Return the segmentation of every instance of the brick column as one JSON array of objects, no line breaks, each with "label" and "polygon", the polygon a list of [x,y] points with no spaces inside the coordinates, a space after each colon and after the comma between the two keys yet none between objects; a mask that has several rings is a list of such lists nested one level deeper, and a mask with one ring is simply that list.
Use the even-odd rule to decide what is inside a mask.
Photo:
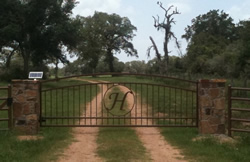
[{"label": "brick column", "polygon": [[202,134],[224,134],[225,132],[225,84],[226,80],[200,80],[199,83],[198,97],[199,103],[199,133]]},{"label": "brick column", "polygon": [[39,120],[40,112],[40,85],[39,81],[27,80],[13,80],[12,83],[12,87],[13,107],[13,122],[14,130],[22,134],[32,135],[38,133],[40,126]]}]

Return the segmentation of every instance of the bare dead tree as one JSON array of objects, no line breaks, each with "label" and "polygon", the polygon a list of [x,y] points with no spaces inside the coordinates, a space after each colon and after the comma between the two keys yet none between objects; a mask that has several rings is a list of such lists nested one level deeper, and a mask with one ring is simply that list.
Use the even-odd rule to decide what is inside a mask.
[{"label": "bare dead tree", "polygon": [[157,46],[154,41],[152,37],[150,37],[151,43],[152,41],[152,46],[149,47],[147,51],[147,55],[150,56],[150,52],[152,48],[155,50],[155,53],[158,60],[164,67],[161,67],[161,73],[167,73],[168,69],[169,59],[169,53],[172,51],[169,51],[168,46],[169,43],[172,38],[175,40],[176,45],[178,49],[180,49],[180,45],[175,35],[172,31],[171,27],[173,26],[171,25],[176,23],[174,20],[173,16],[181,13],[177,10],[177,8],[170,13],[171,9],[175,6],[170,6],[167,10],[164,6],[163,8],[163,3],[158,1],[157,3],[160,7],[162,9],[165,11],[165,15],[163,21],[160,21],[160,18],[157,14],[157,18],[153,16],[154,22],[154,27],[158,30],[164,30],[165,34],[164,45],[164,55],[162,59],[162,57],[158,50]]}]

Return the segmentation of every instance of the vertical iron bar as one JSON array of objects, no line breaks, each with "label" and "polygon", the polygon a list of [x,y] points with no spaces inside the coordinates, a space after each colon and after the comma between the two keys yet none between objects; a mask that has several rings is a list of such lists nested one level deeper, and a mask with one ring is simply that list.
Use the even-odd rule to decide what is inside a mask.
[{"label": "vertical iron bar", "polygon": [[[130,117],[130,125],[132,125],[132,113],[131,112],[129,113]],[[132,89],[131,86],[132,88],[132,84],[130,83],[129,82],[129,87],[127,88],[131,89]],[[122,84],[126,87],[127,87],[126,83]],[[124,119],[124,125],[126,122],[125,121],[127,120]],[[126,117],[124,114],[124,118]],[[127,106],[126,108],[128,108]],[[133,115],[133,117],[134,117],[134,116]]]},{"label": "vertical iron bar", "polygon": [[[56,99],[56,117],[58,117],[58,90],[56,88],[56,97],[55,95]],[[56,119],[56,124],[58,124],[58,119]]]},{"label": "vertical iron bar", "polygon": [[175,126],[176,124],[176,112],[177,114],[176,109],[176,103],[177,105],[176,101],[177,97],[176,99],[177,96],[176,89],[175,87]]},{"label": "vertical iron bar", "polygon": [[196,127],[200,126],[198,125],[199,119],[199,94],[198,93],[199,87],[198,83],[199,84],[197,80],[196,87]]},{"label": "vertical iron bar", "polygon": [[[10,104],[8,107],[8,127],[10,131],[12,128],[12,108]],[[8,88],[8,98],[10,99],[12,97],[11,92],[11,86],[9,83]]]},{"label": "vertical iron bar", "polygon": [[[67,101],[67,106],[68,112],[67,110],[68,114],[68,118],[70,116],[69,109],[69,101],[70,103],[69,94],[69,86],[67,89],[67,99],[68,103]],[[68,126],[69,124],[69,118],[68,120]]]},{"label": "vertical iron bar", "polygon": [[186,119],[187,117],[186,121],[186,125],[188,125],[188,115],[189,117],[188,112],[188,91],[186,91],[186,108],[185,106],[186,112]]},{"label": "vertical iron bar", "polygon": [[[191,104],[192,106],[191,106],[192,120],[192,126],[194,122],[193,117],[194,119],[194,113],[193,108],[194,110],[193,106],[194,107],[194,92],[190,92],[192,97],[191,100],[192,101]],[[195,125],[197,125],[196,120],[198,119],[195,119]],[[195,114],[195,116],[196,116],[196,115]]]},{"label": "vertical iron bar", "polygon": [[[44,116],[47,116],[47,91],[43,92],[44,94],[44,98],[41,98],[40,103],[43,99],[44,101],[44,106],[45,110],[44,108],[45,112],[44,110]],[[42,103],[40,106],[40,119],[41,120],[43,116],[42,111]],[[42,123],[44,122],[40,121],[40,127],[41,126],[44,124]],[[45,126],[46,124],[46,119],[45,121]],[[39,94],[43,94],[42,93],[40,90],[41,93]]]},{"label": "vertical iron bar", "polygon": [[95,93],[96,99],[96,126],[97,124],[97,113],[98,115],[97,110],[98,112],[97,107],[98,100],[97,87],[98,85],[96,83],[96,95]]},{"label": "vertical iron bar", "polygon": [[143,106],[142,100],[143,96],[142,98],[143,93],[142,84],[141,82],[141,98],[140,96],[141,104],[141,126],[143,122],[142,123],[143,117],[142,119],[143,115],[143,110],[142,112],[143,107],[142,104]]},{"label": "vertical iron bar", "polygon": [[231,85],[229,85],[228,88],[228,136],[231,137],[232,136],[231,131],[232,124],[231,126],[232,122],[231,124],[231,119],[232,113],[231,112],[232,102],[231,98],[232,96],[232,92]]},{"label": "vertical iron bar", "polygon": [[89,98],[90,106],[90,125],[92,125],[92,104],[91,100],[92,94],[92,84],[90,84],[90,94]]},{"label": "vertical iron bar", "polygon": [[148,126],[148,122],[149,112],[148,107],[149,103],[147,102],[149,102],[148,93],[148,83],[147,85],[147,100],[146,98],[147,106],[147,124]]},{"label": "vertical iron bar", "polygon": [[[72,100],[73,104],[73,115],[71,116],[75,117],[75,86],[71,87],[73,88],[73,93],[72,98],[73,102]],[[74,117],[73,122],[72,124],[75,125],[75,119]]]},{"label": "vertical iron bar", "polygon": [[180,102],[180,125],[184,124],[182,122],[182,101],[183,103],[182,98],[183,100],[182,95],[182,89],[180,89],[180,97],[181,95]]},{"label": "vertical iron bar", "polygon": [[158,117],[157,124],[159,124],[159,119],[160,115],[159,117],[160,108],[159,110],[160,104],[159,105],[160,101],[160,91],[159,93],[160,89],[159,90],[160,87],[158,85],[158,101],[157,99],[158,104],[158,108],[157,109],[158,113]]},{"label": "vertical iron bar", "polygon": [[101,85],[101,95],[102,93],[101,98],[101,106],[102,120],[102,126],[103,124],[103,103],[104,105],[103,101],[104,103],[103,98],[103,82]]},{"label": "vertical iron bar", "polygon": [[169,88],[169,124],[171,124],[171,118],[170,120],[171,116],[171,88]]},{"label": "vertical iron bar", "polygon": [[137,83],[134,85],[136,86],[135,89],[136,94],[135,97],[136,95],[135,100],[135,114],[136,120],[135,118],[135,123],[137,126],[137,98],[138,100],[137,95]]},{"label": "vertical iron bar", "polygon": [[80,85],[78,86],[79,94],[78,92],[79,98],[79,104],[78,102],[79,106],[78,109],[79,107],[79,125],[81,125],[81,118],[80,120],[81,114],[81,100],[80,102],[81,96],[81,86]]},{"label": "vertical iron bar", "polygon": [[164,115],[164,119],[162,120],[164,120],[163,123],[165,126],[166,118],[166,87],[164,87],[164,101],[163,106],[164,110],[163,111]]},{"label": "vertical iron bar", "polygon": [[[152,117],[154,117],[154,86],[152,84]],[[152,118],[152,126],[154,124],[154,120]]]},{"label": "vertical iron bar", "polygon": [[[64,102],[63,97],[64,99],[64,89],[62,87],[62,99],[61,97],[62,101],[62,114],[61,112],[62,116],[63,118],[64,116],[64,112],[63,108],[64,106]],[[64,124],[63,119],[62,120],[62,124]]]},{"label": "vertical iron bar", "polygon": [[[46,105],[46,101],[45,99],[45,103],[42,103],[42,85],[40,81],[39,83],[39,94],[40,102],[39,100],[40,104],[40,108],[39,123],[41,127],[42,125],[42,115],[43,111],[42,108],[43,104]],[[45,115],[46,113],[46,106],[45,107]],[[11,123],[12,125],[12,120]],[[11,113],[12,115],[12,112]]]},{"label": "vertical iron bar", "polygon": [[[52,92],[54,91],[50,90],[50,117],[52,117]],[[52,119],[50,119],[50,124],[52,124]]]},{"label": "vertical iron bar", "polygon": [[[107,125],[109,125],[109,112],[106,110],[105,110],[107,118]],[[108,90],[109,86],[108,82],[106,85],[106,89]]]},{"label": "vertical iron bar", "polygon": [[87,125],[86,121],[87,122],[86,118],[87,116],[87,100],[86,91],[87,89],[85,84],[84,86],[84,99],[85,105],[84,103],[85,107],[85,125]]}]

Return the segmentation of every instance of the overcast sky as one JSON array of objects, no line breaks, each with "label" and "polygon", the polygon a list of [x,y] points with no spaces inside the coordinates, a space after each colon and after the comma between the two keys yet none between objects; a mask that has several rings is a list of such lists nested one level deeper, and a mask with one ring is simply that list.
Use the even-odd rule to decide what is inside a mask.
[{"label": "overcast sky", "polygon": [[[145,60],[146,62],[154,57],[153,54],[150,59],[146,55],[147,48],[152,44],[149,39],[149,35],[153,37],[161,53],[163,53],[163,46],[164,32],[156,30],[153,25],[154,22],[152,16],[160,15],[161,20],[163,20],[164,14],[163,10],[157,5],[157,0],[78,0],[79,4],[77,6],[73,11],[74,15],[88,16],[93,14],[96,11],[106,12],[110,14],[114,13],[118,14],[123,17],[128,17],[131,21],[133,25],[137,27],[136,35],[134,38],[133,43],[135,47],[138,51],[139,58],[131,57],[127,57],[127,55],[123,53],[114,55],[121,61],[125,62],[135,60]],[[179,9],[180,15],[175,15],[176,25],[172,26],[173,31],[176,35],[181,44],[182,48],[181,49],[183,54],[185,54],[185,50],[187,45],[185,40],[180,38],[184,34],[184,30],[187,25],[191,25],[191,20],[200,14],[204,14],[211,10],[216,9],[223,10],[227,13],[233,18],[235,23],[239,22],[239,20],[245,20],[250,18],[250,0],[160,0],[167,9],[169,5],[173,5]],[[170,55],[178,55],[178,51],[175,46],[173,42],[169,46],[170,50],[172,51]]]}]

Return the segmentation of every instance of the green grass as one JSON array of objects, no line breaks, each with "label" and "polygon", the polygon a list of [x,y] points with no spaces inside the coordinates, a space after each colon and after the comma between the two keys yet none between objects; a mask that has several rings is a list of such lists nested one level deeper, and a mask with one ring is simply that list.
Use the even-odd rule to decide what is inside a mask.
[{"label": "green grass", "polygon": [[[115,128],[100,128],[97,140],[98,146],[98,155],[104,159],[109,162],[115,162],[120,161],[118,162],[135,161],[150,161],[145,149],[142,144],[138,138],[134,129],[128,128],[122,128],[119,127]],[[111,123],[116,125],[123,124],[127,124],[125,123],[129,121],[121,121],[118,119],[108,119],[103,123]],[[120,109],[120,105],[116,104],[112,110],[112,113],[117,114],[123,113]],[[112,93],[121,93],[119,89],[115,87]],[[109,107],[114,102],[110,101],[107,101],[107,106]],[[125,103],[124,108],[128,105]]]},{"label": "green grass", "polygon": [[216,140],[213,137],[201,140],[194,141],[192,140],[198,136],[198,130],[195,128],[161,128],[161,133],[165,138],[168,141],[173,145],[176,146],[181,149],[182,152],[189,161],[209,162],[213,161],[217,162],[233,162],[246,161],[250,161],[250,146],[249,148],[250,142],[250,136],[242,133],[236,144],[228,143],[221,144]]},{"label": "green grass", "polygon": [[0,144],[1,142],[0,148],[1,152],[0,153],[0,157],[1,161],[7,161],[5,162],[12,161],[24,162],[45,161],[52,161],[57,159],[57,154],[63,150],[70,142],[72,140],[72,136],[70,133],[70,129],[68,128],[56,128],[58,129],[50,128],[42,128],[39,134],[40,135],[44,137],[44,138],[39,140],[21,141],[17,139],[17,134],[14,133],[9,131],[3,132],[2,130],[0,133]]},{"label": "green grass", "polygon": [[98,155],[106,160],[106,161],[111,162],[115,162],[120,161],[118,162],[135,161],[150,161],[145,149],[142,144],[139,140],[136,134],[135,130],[134,130],[130,128],[100,128],[97,141],[98,145]]},{"label": "green grass", "polygon": [[[44,138],[34,141],[21,141],[17,139],[18,134],[13,131],[0,131],[0,161],[18,161],[22,162],[45,161],[55,161],[58,157],[64,148],[70,144],[73,139],[71,132],[71,128],[50,128],[42,127],[40,133],[39,131],[39,136],[41,136]],[[43,88],[45,89],[50,88],[54,88],[69,85],[81,84],[85,82],[80,81],[64,80],[64,81],[52,83],[48,83],[44,84]],[[88,97],[91,98],[97,94],[94,91],[92,94],[88,94]],[[85,104],[86,100],[80,100],[80,105]],[[53,103],[51,108],[55,110],[56,104]],[[73,103],[69,103],[69,108],[73,107]],[[59,113],[59,108],[58,111]]]}]

